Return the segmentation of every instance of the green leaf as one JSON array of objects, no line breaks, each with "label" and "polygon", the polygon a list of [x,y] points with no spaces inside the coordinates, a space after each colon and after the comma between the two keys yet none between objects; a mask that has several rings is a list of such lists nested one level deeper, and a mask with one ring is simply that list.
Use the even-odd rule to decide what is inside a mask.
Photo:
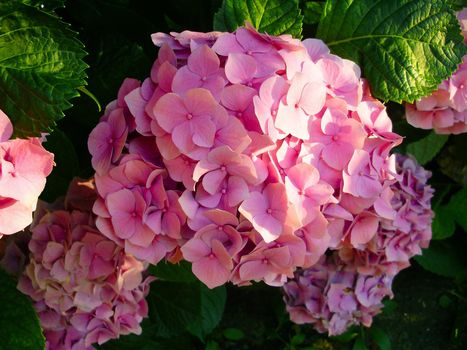
[{"label": "green leaf", "polygon": [[180,263],[174,264],[164,261],[155,265],[151,265],[149,269],[150,273],[156,277],[161,280],[173,282],[197,282],[198,280],[194,275],[191,270],[191,264],[186,261],[181,261]]},{"label": "green leaf", "polygon": [[440,154],[435,158],[438,165],[438,170],[448,176],[455,181],[464,186],[467,187],[467,157],[462,156],[467,148],[467,132],[450,138],[450,142],[443,149]]},{"label": "green leaf", "polygon": [[200,313],[199,313],[196,321],[189,324],[187,329],[191,333],[203,341],[207,335],[211,333],[214,328],[218,325],[222,318],[226,300],[226,290],[224,286],[222,286],[212,289],[210,289],[203,284],[199,282],[200,288]]},{"label": "green leaf", "polygon": [[374,96],[386,101],[391,100],[399,103],[403,101],[411,102],[434,91],[440,83],[454,72],[466,51],[455,14],[444,0],[327,0],[316,36],[325,41],[333,53],[357,62],[362,68],[364,76],[368,79]]},{"label": "green leaf", "polygon": [[447,241],[432,241],[428,249],[423,250],[423,255],[415,257],[415,260],[425,269],[436,274],[447,277],[462,279],[467,278],[467,259],[464,250],[466,249],[461,245],[457,245]]},{"label": "green leaf", "polygon": [[417,160],[419,164],[423,165],[427,163],[433,159],[440,151],[446,143],[449,137],[448,135],[439,135],[433,132],[432,132],[425,137],[417,141],[407,145],[407,153],[412,154]]},{"label": "green leaf", "polygon": [[77,88],[86,84],[84,70],[88,67],[82,59],[86,54],[81,43],[77,39],[75,33],[69,29],[67,25],[58,18],[34,7],[23,4],[18,1],[10,0],[0,2],[0,108],[12,119],[16,136],[37,136],[42,132],[51,131],[57,120],[63,117],[63,111],[71,106],[70,99],[79,95]]},{"label": "green leaf", "polygon": [[188,331],[202,340],[211,332],[220,321],[222,317],[225,305],[226,297],[226,292],[224,286],[210,290],[203,284],[199,282],[193,283],[161,281],[152,282],[150,295],[151,311],[151,316],[155,325],[158,327],[156,334],[159,336],[168,337],[179,334],[184,331]]},{"label": "green leaf", "polygon": [[306,338],[305,334],[301,333],[300,334],[296,334],[292,337],[291,342],[290,342],[292,346],[302,345]]},{"label": "green leaf", "polygon": [[352,350],[368,350],[362,337],[357,337],[352,348]]},{"label": "green leaf", "polygon": [[391,343],[389,337],[386,332],[382,329],[378,327],[373,326],[370,330],[370,335],[374,343],[377,344],[380,350],[391,350]]},{"label": "green leaf", "polygon": [[358,331],[358,330],[356,327],[352,327],[345,332],[339,335],[333,336],[330,338],[332,339],[342,343],[347,343],[359,336]]},{"label": "green leaf", "polygon": [[0,311],[0,350],[8,350],[12,349],[19,350],[36,350],[45,348],[45,340],[40,327],[37,315],[32,305],[31,300],[16,289],[16,283],[0,268],[0,302],[1,306]]},{"label": "green leaf", "polygon": [[319,23],[324,7],[324,2],[309,1],[305,3],[304,12],[304,23],[307,24],[314,24]]},{"label": "green leaf", "polygon": [[51,12],[58,8],[63,8],[65,5],[65,1],[67,0],[22,0],[23,3],[32,6],[36,7],[41,10],[44,11]]},{"label": "green leaf", "polygon": [[463,188],[454,194],[451,198],[448,206],[457,224],[461,226],[466,233],[467,231],[467,187],[463,187]]},{"label": "green leaf", "polygon": [[220,346],[219,345],[216,341],[210,340],[206,345],[205,349],[203,350],[221,350]]},{"label": "green leaf", "polygon": [[436,240],[440,240],[445,239],[453,235],[455,231],[454,215],[450,208],[445,206],[439,206],[436,208],[434,208],[435,212],[435,216],[432,225],[432,239]]},{"label": "green leaf", "polygon": [[229,340],[233,341],[237,341],[243,339],[245,336],[244,332],[240,329],[236,328],[228,328],[223,331],[223,333],[224,337]]},{"label": "green leaf", "polygon": [[214,30],[223,31],[234,31],[237,27],[245,25],[245,21],[250,22],[258,31],[267,33],[273,35],[290,34],[297,38],[301,37],[303,17],[298,6],[299,0],[224,0],[220,8],[214,17]]}]

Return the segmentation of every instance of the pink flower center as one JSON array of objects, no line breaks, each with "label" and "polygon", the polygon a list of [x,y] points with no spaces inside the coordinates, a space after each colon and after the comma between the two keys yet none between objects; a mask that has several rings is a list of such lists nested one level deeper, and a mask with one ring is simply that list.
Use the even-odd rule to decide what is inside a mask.
[{"label": "pink flower center", "polygon": [[269,208],[265,211],[269,214],[271,214],[272,213],[272,209],[270,208]]},{"label": "pink flower center", "polygon": [[237,111],[236,116],[240,118],[241,116],[242,118],[243,113],[242,112],[238,112]]},{"label": "pink flower center", "polygon": [[223,227],[224,226],[220,225],[216,228],[220,231],[223,231]]},{"label": "pink flower center", "polygon": [[339,139],[339,135],[334,135],[330,138],[334,141],[338,141]]},{"label": "pink flower center", "polygon": [[208,77],[204,76],[200,79],[204,82],[208,79],[206,78]]},{"label": "pink flower center", "polygon": [[223,172],[227,171],[226,170],[226,167],[225,166],[221,166],[220,170]]},{"label": "pink flower center", "polygon": [[186,118],[189,120],[190,120],[194,117],[193,116],[191,113],[187,113],[189,114],[186,114]]},{"label": "pink flower center", "polygon": [[294,105],[295,109],[298,109],[299,108],[299,104],[297,103]]},{"label": "pink flower center", "polygon": [[277,109],[273,109],[271,112],[272,116],[276,116],[277,114]]},{"label": "pink flower center", "polygon": [[222,194],[226,194],[227,192],[226,188],[222,188],[221,192]]}]

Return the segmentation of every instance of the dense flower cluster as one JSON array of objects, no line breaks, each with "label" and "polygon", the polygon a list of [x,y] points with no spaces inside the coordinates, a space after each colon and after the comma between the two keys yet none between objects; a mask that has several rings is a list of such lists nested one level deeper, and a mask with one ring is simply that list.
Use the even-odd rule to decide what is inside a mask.
[{"label": "dense flower cluster", "polygon": [[[386,195],[390,197],[391,208],[396,214],[389,218],[384,218],[373,228],[377,233],[368,243],[356,249],[346,242],[341,242],[331,254],[309,269],[303,269],[296,272],[295,277],[284,286],[285,300],[291,320],[297,323],[311,323],[319,332],[327,332],[331,335],[340,334],[353,324],[371,325],[373,316],[380,312],[383,298],[387,296],[392,297],[391,284],[394,277],[400,270],[408,266],[410,257],[421,253],[421,248],[426,248],[431,238],[431,225],[433,214],[430,208],[430,200],[434,191],[425,183],[431,174],[415,163],[413,159],[398,155],[398,181],[389,187]],[[347,226],[349,231],[355,222]]]},{"label": "dense flower cluster", "polygon": [[392,125],[383,105],[372,97],[357,65],[332,54],[322,41],[314,39],[298,40],[286,35],[276,37],[260,34],[247,25],[233,33],[191,33],[153,34],[153,40],[160,50],[149,77],[141,83],[128,78],[120,89],[117,100],[110,104],[100,122],[90,135],[88,144],[96,174],[96,185],[99,196],[93,211],[98,215],[97,226],[103,233],[136,257],[155,264],[165,257],[174,260],[183,258],[191,262],[194,274],[211,288],[229,281],[239,285],[261,280],[272,286],[282,286],[298,267],[309,267],[316,263],[329,247],[335,247],[344,240],[357,250],[367,246],[374,238],[381,219],[392,219],[397,213],[391,209],[388,191],[396,173],[394,157],[389,155],[390,150],[401,141],[400,135],[392,133]]},{"label": "dense flower cluster", "polygon": [[145,299],[152,278],[143,279],[144,265],[104,236],[96,229],[90,207],[86,209],[82,201],[76,201],[72,194],[81,191],[89,193],[89,189],[80,189],[72,188],[66,204],[67,210],[55,210],[47,212],[31,229],[32,235],[29,245],[30,261],[19,281],[18,288],[33,299],[46,339],[47,349],[72,349],[76,350],[93,349],[92,343],[100,344],[125,334],[141,333],[140,321],[147,316],[148,311]]},{"label": "dense flower cluster", "polygon": [[13,127],[9,119],[4,112],[0,110],[0,238],[4,235],[10,235],[22,230],[32,222],[32,212],[35,210],[38,198],[45,186],[47,176],[51,173],[53,166],[53,154],[45,150],[41,144],[41,140],[37,138],[21,139],[10,139],[13,133]]},{"label": "dense flower cluster", "polygon": [[[458,134],[467,132],[467,55],[465,55],[462,62],[455,73],[451,77],[440,84],[437,90],[430,95],[422,98],[413,104],[406,104],[406,115],[407,121],[412,125],[424,129],[434,129],[436,133],[443,134]],[[460,22],[465,45],[467,45],[467,7],[457,14]]]}]

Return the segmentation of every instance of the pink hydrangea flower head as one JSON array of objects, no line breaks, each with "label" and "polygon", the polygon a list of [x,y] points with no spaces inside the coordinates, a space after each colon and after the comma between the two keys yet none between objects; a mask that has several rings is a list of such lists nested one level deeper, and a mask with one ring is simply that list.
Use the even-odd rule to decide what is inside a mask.
[{"label": "pink hydrangea flower head", "polygon": [[4,112],[0,110],[0,226],[0,238],[4,235],[10,235],[22,230],[32,222],[32,213],[36,208],[38,198],[45,186],[47,176],[51,173],[54,163],[52,154],[44,149],[39,138],[19,139],[10,139],[13,132],[13,127],[10,120]]},{"label": "pink hydrangea flower head", "polygon": [[359,274],[352,266],[347,266],[334,255],[322,260],[312,268],[297,271],[293,279],[286,283],[283,288],[286,307],[292,321],[301,324],[311,323],[317,331],[322,333],[326,332],[330,335],[338,335],[344,333],[350,326],[361,324],[370,327],[373,317],[380,312],[383,306],[382,301],[385,296],[392,297],[391,287],[392,278],[384,275],[375,277]]},{"label": "pink hydrangea flower head", "polygon": [[[329,249],[342,250],[343,261],[363,261],[364,254],[353,254],[357,250],[368,251],[388,222],[398,216],[392,205],[395,195],[391,186],[396,180],[395,162],[390,152],[402,139],[392,132],[392,124],[382,104],[372,97],[358,67],[353,63],[333,55],[322,41],[315,39],[297,40],[288,35],[274,36],[258,33],[249,23],[232,33],[156,33],[151,38],[160,49],[149,76],[142,82],[125,80],[116,102],[110,104],[90,140],[98,197],[93,208],[99,230],[127,252],[147,262],[155,263],[163,259],[183,258],[191,262],[194,274],[210,288],[230,281],[240,286],[259,280],[274,286],[282,285],[300,268],[313,268]],[[336,328],[345,326],[347,318],[337,317],[331,319]],[[112,114],[120,116],[118,127],[110,126]],[[401,267],[401,261],[386,264]],[[369,267],[355,263],[360,270]]]},{"label": "pink hydrangea flower head", "polygon": [[[152,278],[143,278],[144,265],[132,256],[124,253],[121,248],[101,234],[95,226],[93,217],[89,211],[66,210],[56,210],[46,213],[31,230],[32,236],[29,245],[29,263],[19,281],[18,288],[33,299],[47,342],[47,349],[92,349],[94,343],[102,344],[109,340],[130,333],[141,334],[140,322],[147,316],[148,309],[145,299]],[[79,191],[75,186],[74,193]]]}]

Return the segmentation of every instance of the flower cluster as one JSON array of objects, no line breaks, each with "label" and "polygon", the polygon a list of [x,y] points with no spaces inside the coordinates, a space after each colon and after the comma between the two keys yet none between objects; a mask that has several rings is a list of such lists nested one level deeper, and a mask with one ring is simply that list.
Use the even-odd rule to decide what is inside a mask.
[{"label": "flower cluster", "polygon": [[149,76],[142,83],[128,78],[90,136],[88,144],[96,174],[96,185],[99,197],[93,209],[97,217],[97,226],[104,234],[138,258],[154,264],[166,257],[173,261],[182,258],[192,262],[193,273],[211,289],[229,281],[239,285],[261,280],[272,286],[282,286],[298,267],[309,267],[316,263],[329,247],[337,247],[343,240],[358,250],[372,241],[382,220],[395,216],[387,190],[395,180],[395,162],[389,151],[402,140],[392,132],[392,125],[384,106],[372,97],[357,65],[332,54],[322,41],[314,39],[298,40],[286,35],[275,37],[259,33],[248,25],[230,33],[191,33],[153,34],[153,42],[161,48]]},{"label": "flower cluster", "polygon": [[[56,210],[47,212],[31,230],[32,236],[29,243],[30,261],[19,281],[18,288],[33,299],[35,308],[38,313],[47,343],[47,349],[72,349],[76,350],[93,349],[92,343],[100,344],[125,334],[141,333],[140,321],[147,316],[148,310],[145,299],[152,278],[143,279],[144,265],[101,234],[95,227],[93,217],[82,201],[76,201],[73,195],[67,199],[66,206],[67,210]],[[72,188],[68,194],[76,194],[79,190],[89,194],[89,189],[80,189]]]},{"label": "flower cluster", "polygon": [[[343,332],[350,326],[356,324],[371,325],[373,316],[380,312],[382,305],[382,299],[386,296],[392,297],[391,284],[394,277],[401,269],[409,266],[409,259],[413,256],[421,253],[421,248],[426,248],[431,238],[431,225],[433,214],[430,208],[430,200],[434,191],[426,183],[430,174],[409,157],[397,156],[398,181],[391,185],[385,195],[390,197],[391,207],[386,209],[396,213],[390,218],[384,218],[374,228],[377,233],[369,242],[357,249],[343,241],[329,256],[310,268],[297,271],[294,278],[284,286],[285,300],[291,320],[297,323],[311,323],[319,331],[335,335]],[[359,222],[354,222],[348,226],[348,231]]]},{"label": "flower cluster", "polygon": [[322,261],[310,268],[297,271],[293,280],[289,281],[283,288],[285,296],[286,308],[290,315],[290,319],[297,324],[312,324],[315,329],[321,333],[328,332],[329,336],[342,334],[351,326],[362,324],[368,327],[372,324],[372,318],[381,311],[383,297],[392,296],[391,288],[393,276],[383,275],[366,275],[358,273],[352,265],[346,265],[335,255],[327,257],[323,257]]},{"label": "flower cluster", "polygon": [[38,198],[45,186],[47,176],[51,173],[53,166],[53,154],[45,150],[41,144],[41,140],[37,138],[21,139],[10,139],[13,133],[13,127],[9,119],[4,112],[0,111],[0,238],[4,235],[10,235],[22,230],[32,222],[32,212],[35,210]]},{"label": "flower cluster", "polygon": [[[437,90],[430,95],[422,98],[413,104],[406,104],[406,117],[408,122],[413,126],[424,129],[434,129],[437,134],[458,134],[467,132],[467,55],[465,55],[462,62],[455,73],[451,77],[440,84]],[[467,7],[457,14],[464,38],[464,44],[467,44]]]}]

